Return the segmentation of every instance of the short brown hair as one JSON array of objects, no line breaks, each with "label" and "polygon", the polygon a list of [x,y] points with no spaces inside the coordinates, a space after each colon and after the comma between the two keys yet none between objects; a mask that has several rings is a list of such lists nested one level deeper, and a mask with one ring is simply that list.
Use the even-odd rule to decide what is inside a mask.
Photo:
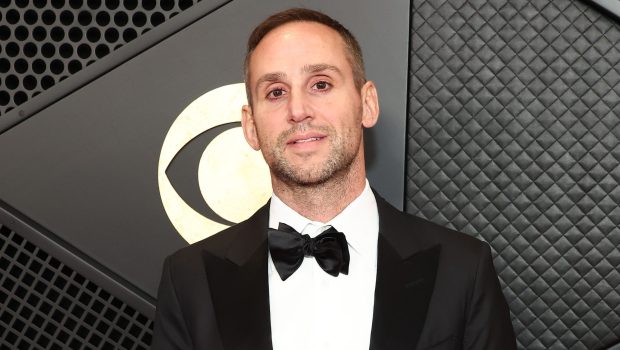
[{"label": "short brown hair", "polygon": [[353,71],[354,81],[356,87],[359,91],[366,81],[364,64],[361,47],[355,37],[342,24],[325,14],[318,11],[302,8],[293,8],[273,14],[269,17],[259,24],[253,31],[248,39],[247,48],[244,64],[244,70],[247,99],[251,103],[251,88],[249,85],[249,65],[251,56],[253,52],[265,36],[273,30],[285,24],[293,22],[313,22],[322,24],[336,31],[344,41],[348,55],[348,59]]}]

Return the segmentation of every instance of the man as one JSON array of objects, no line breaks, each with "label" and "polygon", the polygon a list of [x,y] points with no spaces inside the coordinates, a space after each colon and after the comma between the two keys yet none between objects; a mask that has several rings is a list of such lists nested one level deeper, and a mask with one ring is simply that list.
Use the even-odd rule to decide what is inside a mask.
[{"label": "man", "polygon": [[261,151],[270,169],[273,191],[272,200],[249,219],[218,234],[181,250],[166,259],[160,286],[153,349],[448,349],[516,349],[508,308],[497,280],[488,245],[470,237],[399,212],[371,190],[366,179],[362,129],[374,126],[380,113],[374,83],[365,79],[361,51],[354,37],[337,22],[323,14],[305,9],[291,9],[272,16],[259,25],[250,36],[246,61],[246,85],[249,105],[243,107],[242,127],[249,146]]}]

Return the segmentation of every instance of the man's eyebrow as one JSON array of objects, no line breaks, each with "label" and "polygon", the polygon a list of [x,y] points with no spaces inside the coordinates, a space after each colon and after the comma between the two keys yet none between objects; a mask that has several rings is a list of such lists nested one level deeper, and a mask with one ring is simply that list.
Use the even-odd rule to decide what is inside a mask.
[{"label": "man's eyebrow", "polygon": [[327,64],[308,64],[310,65],[305,65],[302,69],[303,72],[308,73],[317,73],[328,70],[336,73],[340,75],[342,75],[342,74],[341,70],[337,67],[333,65]]},{"label": "man's eyebrow", "polygon": [[272,73],[268,73],[263,75],[257,80],[256,85],[257,87],[266,82],[272,82],[284,80],[286,78],[286,74],[282,72],[276,72]]}]

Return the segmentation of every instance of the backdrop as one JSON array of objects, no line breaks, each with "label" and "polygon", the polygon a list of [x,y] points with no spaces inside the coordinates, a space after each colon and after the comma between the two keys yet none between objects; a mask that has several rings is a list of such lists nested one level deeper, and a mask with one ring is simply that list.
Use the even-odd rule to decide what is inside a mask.
[{"label": "backdrop", "polygon": [[[163,258],[175,250],[237,221],[265,200],[264,170],[249,150],[230,146],[239,139],[238,106],[243,103],[241,70],[246,37],[253,26],[276,10],[301,5],[325,11],[349,27],[362,43],[369,77],[378,84],[382,112],[379,125],[366,134],[370,183],[393,204],[409,212],[490,242],[521,349],[606,349],[620,340],[620,186],[620,106],[620,30],[609,1],[525,0],[345,2],[297,2],[233,0],[125,0],[0,0],[0,305],[0,348],[149,348],[156,291]],[[225,201],[249,193],[256,199],[243,208]],[[250,183],[239,195],[230,188],[230,184]]]}]

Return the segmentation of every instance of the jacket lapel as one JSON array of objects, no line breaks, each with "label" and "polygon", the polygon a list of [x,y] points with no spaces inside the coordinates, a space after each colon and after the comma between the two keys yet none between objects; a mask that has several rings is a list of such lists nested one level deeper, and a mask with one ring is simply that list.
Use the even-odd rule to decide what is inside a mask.
[{"label": "jacket lapel", "polygon": [[248,221],[233,227],[233,237],[229,244],[213,251],[203,251],[203,256],[216,319],[225,350],[242,349],[272,350],[271,337],[267,264],[268,255],[267,240],[268,212],[269,203],[251,217]]},{"label": "jacket lapel", "polygon": [[414,349],[417,344],[424,326],[429,303],[432,295],[440,252],[440,246],[427,243],[415,231],[406,215],[392,207],[375,193],[379,210],[380,226],[378,244],[377,278],[375,290],[375,299],[370,350],[389,349],[393,350],[404,349]]}]

